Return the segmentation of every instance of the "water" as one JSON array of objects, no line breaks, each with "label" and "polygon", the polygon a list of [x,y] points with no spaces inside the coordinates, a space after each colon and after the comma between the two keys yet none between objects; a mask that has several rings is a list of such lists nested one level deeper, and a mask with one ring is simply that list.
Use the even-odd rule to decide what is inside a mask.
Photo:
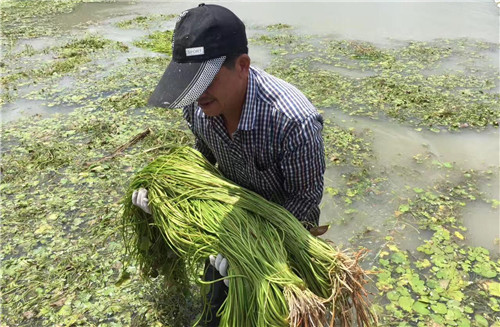
[{"label": "water", "polygon": [[[426,41],[442,38],[456,38],[467,37],[497,43],[499,38],[498,23],[498,9],[493,1],[465,2],[426,1],[421,3],[401,1],[326,2],[280,1],[267,2],[253,1],[211,1],[225,6],[234,11],[245,23],[249,28],[278,23],[292,24],[301,33],[327,35],[333,35],[340,38],[369,41],[379,44],[387,44],[392,40],[405,40]],[[119,1],[115,3],[88,3],[78,6],[73,13],[61,16],[62,25],[68,27],[88,22],[97,22],[106,25],[105,19],[129,15],[170,14],[177,14],[186,9],[197,6],[198,2],[162,1],[139,1],[135,3],[127,1]]]},{"label": "water", "polygon": [[[498,9],[493,1],[475,2],[356,2],[242,2],[220,2],[235,12],[246,23],[249,36],[262,32],[263,26],[279,23],[285,23],[293,26],[295,32],[353,40],[369,41],[379,46],[390,47],[403,45],[408,41],[431,41],[442,38],[470,38],[498,44],[499,36]],[[498,129],[488,129],[479,133],[474,131],[464,131],[460,133],[417,131],[413,128],[389,121],[378,121],[362,118],[354,118],[335,111],[332,119],[343,127],[353,127],[357,130],[370,129],[373,134],[374,167],[376,172],[390,176],[384,188],[385,194],[367,197],[352,207],[359,212],[347,215],[326,196],[323,202],[321,222],[333,222],[332,227],[325,236],[339,243],[345,243],[361,234],[369,244],[372,229],[384,231],[386,221],[394,216],[394,193],[403,196],[409,196],[406,185],[425,187],[444,177],[445,172],[416,164],[413,157],[418,154],[426,153],[439,162],[448,162],[461,169],[492,170],[492,180],[490,185],[484,185],[485,191],[492,199],[498,199],[499,136]],[[57,23],[73,34],[98,33],[112,40],[124,42],[132,51],[118,60],[143,54],[144,50],[133,47],[132,42],[149,32],[138,30],[125,30],[114,27],[114,23],[140,15],[177,14],[186,9],[196,6],[198,2],[149,1],[132,2],[125,1],[114,3],[88,3],[79,5],[74,12],[57,16]],[[500,253],[496,240],[499,236],[499,212],[490,205],[479,202],[466,207],[463,213],[465,225],[468,229],[467,238],[471,245],[479,245]],[[46,116],[54,112],[65,112],[63,108],[45,108],[40,102],[21,99],[2,108],[2,120],[6,122],[30,115],[39,114]],[[255,65],[265,68],[272,57],[262,46],[250,45],[250,54]],[[50,38],[41,38],[22,42],[20,46],[31,45],[37,50],[56,42]],[[338,169],[328,169],[326,176],[326,185],[335,185],[340,179]],[[486,59],[484,64],[498,70],[498,51],[492,51]],[[406,239],[405,247],[412,248],[423,235],[415,235]],[[453,69],[462,67],[462,63],[451,60],[439,69]],[[173,28],[174,21],[161,24],[161,28]],[[340,68],[338,72],[349,75],[354,73]],[[411,235],[416,233],[402,231],[401,235]],[[353,72],[361,77],[369,73]]]},{"label": "water", "polygon": [[[444,163],[451,163],[454,167],[464,170],[491,171],[491,183],[482,185],[480,190],[492,199],[499,199],[499,189],[498,169],[500,165],[499,149],[500,138],[498,129],[489,129],[481,132],[467,131],[456,133],[444,131],[437,133],[426,131],[416,131],[413,127],[398,124],[390,121],[374,120],[362,117],[352,117],[339,111],[326,111],[324,116],[344,128],[353,128],[358,132],[369,129],[373,135],[372,144],[374,159],[372,163],[374,174],[381,173],[389,178],[382,190],[385,194],[374,196],[369,195],[362,201],[352,207],[359,211],[343,220],[338,217],[345,217],[344,209],[334,205],[327,193],[323,198],[321,224],[332,223],[332,227],[323,237],[345,244],[350,239],[366,232],[367,227],[385,231],[380,226],[394,217],[394,212],[398,206],[394,201],[394,193],[403,198],[414,195],[412,189],[408,190],[406,186],[425,188],[430,187],[440,180],[447,178],[448,170],[417,164],[413,157],[419,154],[429,155],[431,159]],[[500,248],[496,241],[500,232],[499,209],[492,209],[491,204],[479,202],[467,205],[463,213],[463,223],[468,229],[468,240],[471,245],[482,246],[500,255]],[[336,168],[329,168],[325,175],[326,185],[333,186],[342,178]],[[411,233],[404,233],[403,246],[409,248],[418,243],[419,234]]]},{"label": "water", "polygon": [[100,3],[99,2],[93,3],[84,3],[80,4],[70,13],[56,16],[57,21],[61,26],[62,29],[66,30],[70,30],[77,26],[82,28],[94,26],[100,24],[105,20],[108,20],[114,17],[124,15],[120,13],[123,9],[127,9],[130,5],[128,2],[118,1],[117,2],[109,3],[104,2]]},{"label": "water", "polygon": [[299,31],[308,34],[320,34],[333,35],[340,38],[370,41],[379,44],[386,44],[391,40],[410,40],[425,41],[442,38],[468,37],[498,43],[498,10],[494,3],[490,2],[475,3],[417,2],[387,2],[382,2],[288,2],[252,3],[248,2],[236,3],[227,3],[227,6],[241,16],[245,22],[252,24],[266,24],[279,22],[297,26]]},{"label": "water", "polygon": [[44,101],[38,100],[17,99],[16,101],[3,105],[0,114],[0,120],[2,124],[12,122],[26,117],[39,116],[45,117],[53,115],[59,113],[67,113],[71,112],[75,108],[59,107],[48,107],[44,105]]},{"label": "water", "polygon": [[474,246],[480,246],[490,250],[497,254],[500,246],[498,232],[500,229],[500,224],[498,214],[498,209],[493,209],[488,203],[473,203],[466,207],[463,213],[466,218],[464,221],[464,225],[467,229],[468,243]]}]

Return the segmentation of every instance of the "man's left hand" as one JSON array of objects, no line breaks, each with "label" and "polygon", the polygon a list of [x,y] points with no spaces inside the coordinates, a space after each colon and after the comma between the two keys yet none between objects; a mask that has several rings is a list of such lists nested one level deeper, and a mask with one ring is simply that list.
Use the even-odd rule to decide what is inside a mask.
[{"label": "man's left hand", "polygon": [[[214,266],[221,276],[226,277],[227,275],[228,262],[226,258],[224,257],[219,253],[216,257],[212,255],[209,256],[209,260],[211,265]],[[224,279],[224,284],[229,287],[229,281],[228,279]]]}]

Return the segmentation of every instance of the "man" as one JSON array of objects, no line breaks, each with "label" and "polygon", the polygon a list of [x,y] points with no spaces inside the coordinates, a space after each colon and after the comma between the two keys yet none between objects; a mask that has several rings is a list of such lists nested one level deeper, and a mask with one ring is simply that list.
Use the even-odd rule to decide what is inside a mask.
[{"label": "man", "polygon": [[[301,92],[291,85],[250,65],[245,27],[241,20],[225,7],[201,4],[199,6],[183,12],[176,25],[173,38],[173,58],[149,100],[148,105],[167,108],[184,108],[184,116],[196,139],[196,147],[211,163],[216,164],[224,176],[241,185],[286,208],[309,229],[318,225],[320,211],[319,206],[323,190],[323,175],[325,170],[323,140],[321,135],[322,119],[314,107]],[[213,284],[208,297],[213,308],[206,319],[207,326],[218,326],[218,319],[215,314],[226,297],[228,281]],[[205,280],[213,280],[227,275],[227,260],[220,254],[210,258],[211,265],[207,265]],[[150,212],[148,207],[147,190],[142,189],[134,192],[133,203]]]}]

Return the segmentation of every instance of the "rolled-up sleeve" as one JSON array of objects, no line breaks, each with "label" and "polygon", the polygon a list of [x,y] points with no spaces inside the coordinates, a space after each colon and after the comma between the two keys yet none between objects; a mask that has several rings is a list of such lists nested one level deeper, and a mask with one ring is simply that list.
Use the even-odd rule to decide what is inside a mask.
[{"label": "rolled-up sleeve", "polygon": [[323,139],[321,133],[323,125],[323,121],[321,115],[316,115],[294,126],[287,137],[281,162],[281,167],[284,179],[284,188],[286,196],[283,206],[302,222],[307,229],[318,225],[320,213],[319,205],[323,194],[325,163]]}]

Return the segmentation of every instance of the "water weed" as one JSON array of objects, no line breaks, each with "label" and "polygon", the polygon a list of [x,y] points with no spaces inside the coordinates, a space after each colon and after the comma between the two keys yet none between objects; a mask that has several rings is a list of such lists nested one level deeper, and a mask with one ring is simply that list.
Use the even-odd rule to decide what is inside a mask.
[{"label": "water weed", "polygon": [[171,15],[167,15],[159,14],[161,15],[139,16],[132,19],[126,20],[121,21],[115,24],[117,27],[125,29],[148,29],[152,27],[155,23],[168,21],[173,19],[177,17],[177,15],[169,14]]},{"label": "water weed", "polygon": [[[26,110],[21,119],[2,122],[0,200],[2,207],[1,243],[2,273],[2,323],[12,326],[94,325],[169,326],[187,324],[200,312],[199,289],[169,289],[161,277],[153,277],[148,285],[142,281],[136,262],[127,257],[122,239],[120,202],[133,175],[173,145],[193,145],[193,137],[183,120],[181,111],[146,107],[146,101],[170,60],[170,33],[156,22],[169,18],[155,15],[124,21],[121,27],[147,29],[152,36],[122,44],[98,34],[78,35],[55,39],[44,47],[17,46],[21,38],[60,34],[60,26],[51,22],[58,14],[72,11],[80,1],[3,1],[2,6],[3,33],[1,110]],[[496,70],[486,58],[499,49],[497,45],[468,39],[453,39],[428,42],[399,42],[392,47],[382,47],[366,42],[302,35],[283,23],[261,28],[251,43],[268,50],[272,60],[267,70],[298,86],[325,115],[324,134],[327,161],[334,180],[327,180],[324,198],[325,206],[335,205],[339,215],[322,219],[354,236],[348,240],[353,248],[369,247],[374,249],[363,263],[363,268],[380,270],[373,282],[381,322],[385,325],[425,325],[475,326],[498,325],[498,253],[470,245],[470,232],[464,226],[464,208],[475,203],[484,203],[492,210],[499,210],[496,195],[484,195],[479,189],[498,177],[497,166],[483,171],[465,171],[453,160],[442,161],[430,152],[414,154],[414,161],[406,167],[381,168],[373,145],[375,136],[371,131],[340,125],[336,113],[343,111],[353,118],[366,117],[422,130],[441,132],[438,137],[473,128],[480,133],[492,132],[499,120]],[[39,103],[48,113],[59,111],[65,114],[32,115],[25,103]],[[379,204],[392,213],[377,222],[374,204]],[[400,190],[392,180],[406,177],[407,189]],[[148,130],[148,135],[129,146],[125,146],[135,137]],[[402,241],[409,234],[417,244],[409,246]],[[432,177],[431,185],[422,182]]]},{"label": "water weed", "polygon": [[[414,188],[415,196],[400,204],[399,208],[395,213],[396,220],[418,225],[420,230],[429,230],[431,234],[430,238],[424,240],[416,249],[402,250],[392,236],[386,236],[386,244],[379,254],[379,266],[377,278],[377,284],[380,294],[387,298],[388,304],[378,306],[387,325],[399,325],[403,323],[412,323],[423,327],[432,322],[445,326],[477,326],[481,320],[491,325],[498,322],[497,313],[500,308],[493,287],[498,284],[498,277],[500,273],[500,261],[492,259],[488,250],[483,248],[464,245],[466,230],[460,218],[460,209],[472,201],[479,201],[480,195],[475,185],[475,178],[479,178],[476,173],[465,172],[469,177],[462,179],[456,184],[445,182],[428,190]],[[493,288],[485,288],[484,285],[491,285]]]},{"label": "water weed", "polygon": [[173,54],[172,53],[172,49],[171,42],[172,44],[173,31],[168,30],[161,32],[158,31],[151,34],[144,40],[134,42],[135,45],[142,48],[149,49],[153,51],[169,55]]},{"label": "water weed", "polygon": [[[405,123],[437,131],[441,128],[455,130],[465,127],[482,128],[493,125],[498,126],[500,115],[498,110],[499,96],[497,92],[491,92],[497,84],[493,68],[477,68],[474,74],[466,74],[461,70],[453,70],[436,73],[442,63],[451,58],[467,62],[463,69],[467,70],[471,66],[482,67],[481,60],[485,56],[484,52],[491,48],[491,44],[462,40],[440,40],[432,43],[410,42],[405,46],[393,49],[383,49],[367,42],[336,40],[322,40],[319,47],[309,38],[301,38],[291,34],[263,34],[252,39],[258,44],[265,44],[280,48],[269,69],[272,73],[297,86],[318,106],[338,108],[352,115],[359,115],[373,117],[391,117]],[[354,74],[360,71],[372,71],[369,76],[359,77]],[[348,70],[343,74],[334,71],[340,67]]]},{"label": "water weed", "polygon": [[57,15],[72,12],[78,4],[86,2],[114,2],[110,0],[95,1],[97,0],[74,0],[52,1],[47,0],[37,1],[32,0],[24,1],[8,0],[2,2],[1,6],[2,32],[2,37],[13,40],[24,38],[32,38],[44,36],[55,36],[61,33],[60,27],[54,18]]}]

